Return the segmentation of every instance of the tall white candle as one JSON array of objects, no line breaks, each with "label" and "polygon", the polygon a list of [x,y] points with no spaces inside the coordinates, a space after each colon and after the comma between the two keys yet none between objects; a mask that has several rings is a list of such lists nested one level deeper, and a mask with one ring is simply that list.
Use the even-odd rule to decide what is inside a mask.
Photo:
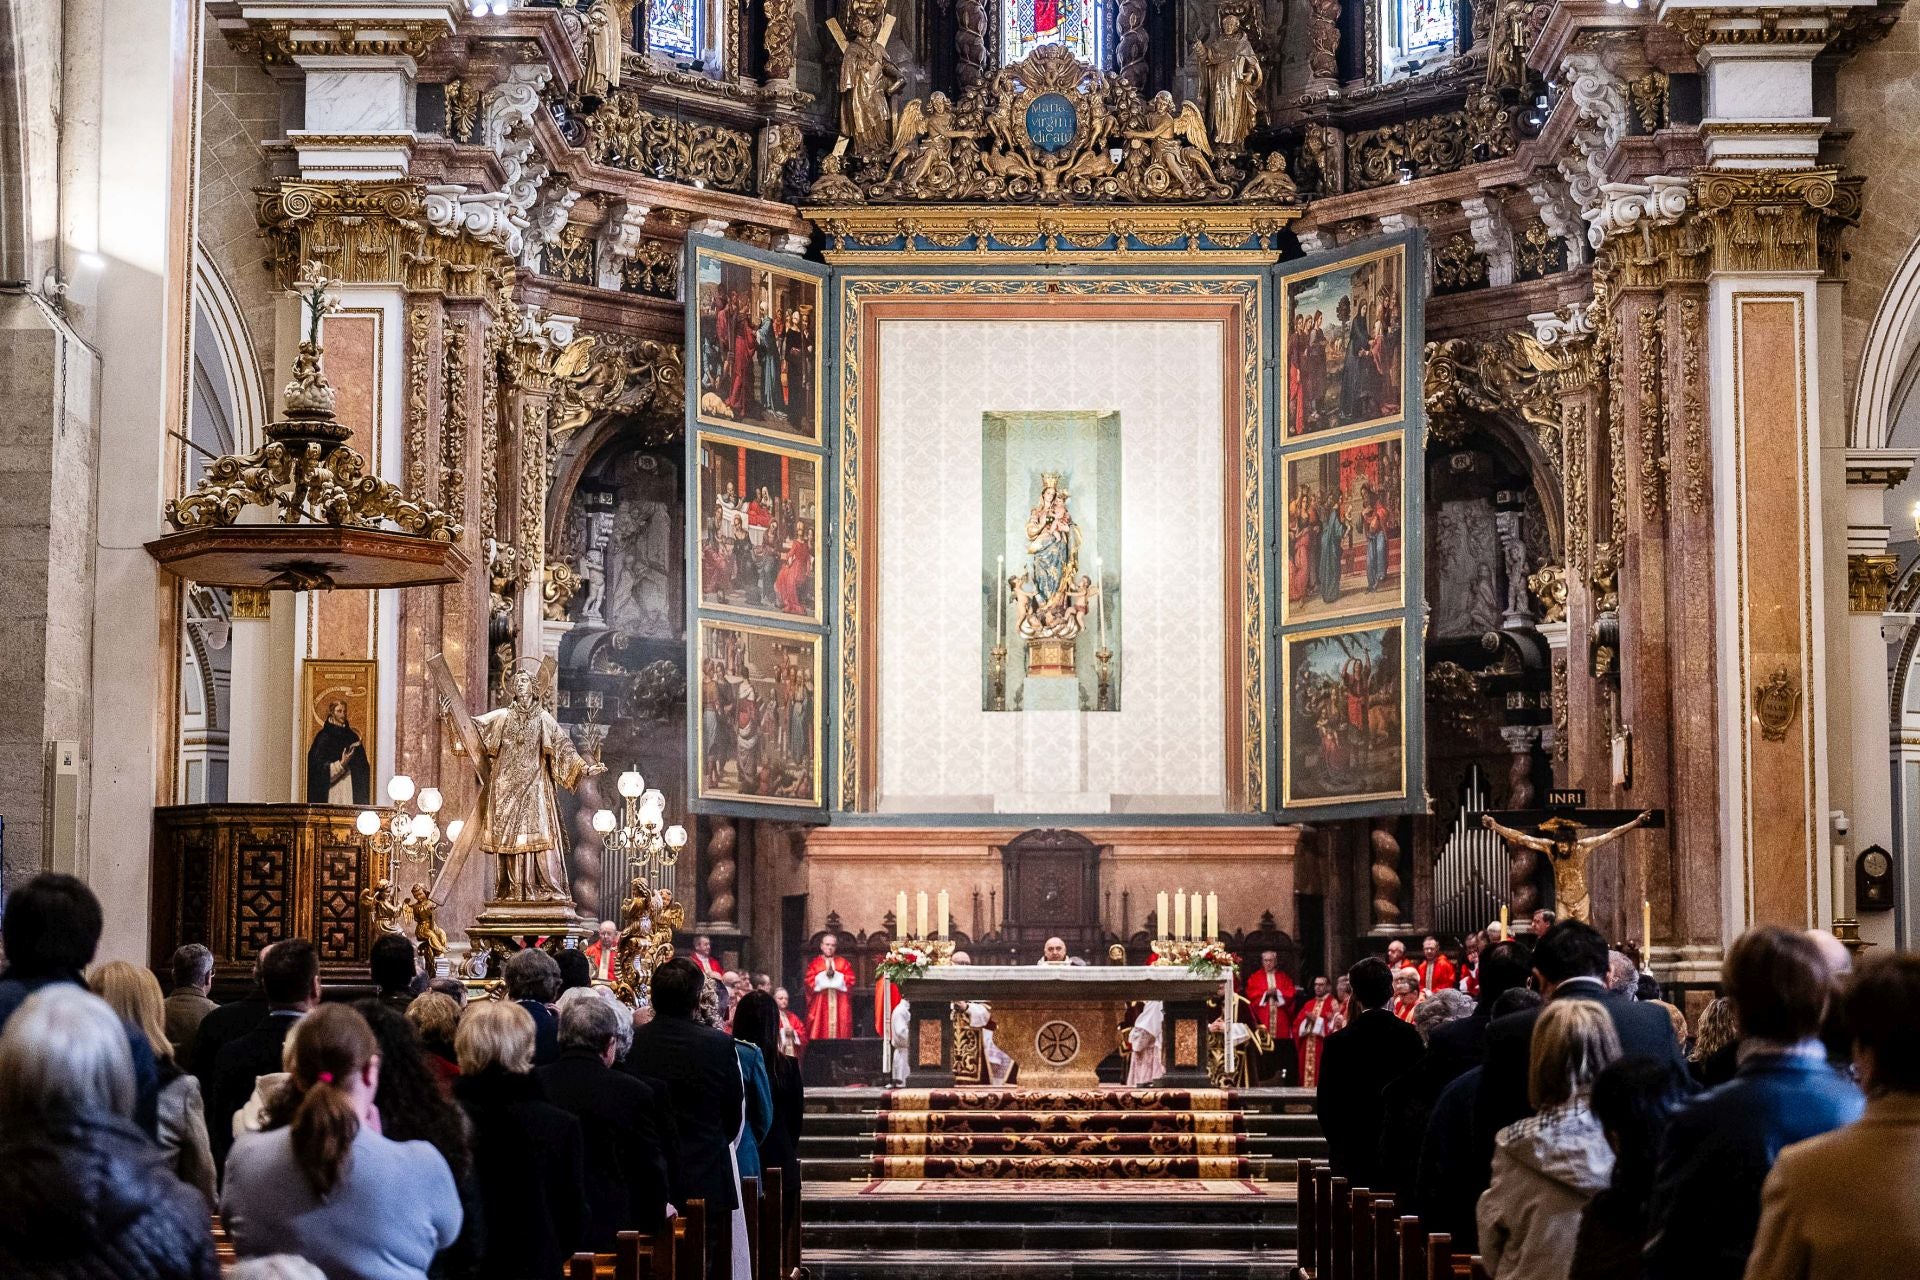
[{"label": "tall white candle", "polygon": [[928,937],[928,897],[926,891],[918,891],[916,902],[916,920],[917,928],[915,936],[923,940]]},{"label": "tall white candle", "polygon": [[1176,891],[1173,917],[1174,925],[1169,936],[1177,940],[1184,940],[1186,936],[1187,893],[1183,890]]},{"label": "tall white candle", "polygon": [[1835,920],[1849,918],[1847,907],[1848,853],[1845,844],[1836,842],[1833,846],[1832,914]]},{"label": "tall white candle", "polygon": [[1206,940],[1215,940],[1219,938],[1218,923],[1218,904],[1217,893],[1209,892],[1206,897],[1206,927],[1204,936]]},{"label": "tall white candle", "polygon": [[1169,899],[1168,893],[1160,890],[1157,894],[1156,903],[1156,925],[1158,936],[1164,938],[1169,938],[1173,936],[1170,918],[1168,913]]},{"label": "tall white candle", "polygon": [[948,891],[943,889],[937,894],[937,914],[936,929],[938,937],[944,939],[948,937],[949,929],[949,896]]},{"label": "tall white candle", "polygon": [[895,932],[897,936],[905,936],[908,924],[908,892],[902,889],[897,896],[897,902]]}]

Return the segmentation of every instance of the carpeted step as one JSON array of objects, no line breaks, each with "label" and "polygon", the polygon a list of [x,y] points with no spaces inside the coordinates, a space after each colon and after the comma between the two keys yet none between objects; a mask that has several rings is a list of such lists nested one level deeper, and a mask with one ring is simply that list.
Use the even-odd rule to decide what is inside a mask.
[{"label": "carpeted step", "polygon": [[807,1251],[806,1262],[816,1280],[1023,1280],[1091,1280],[1279,1280],[1290,1272],[1294,1256],[1290,1251],[1275,1251],[1251,1257],[1242,1252],[1222,1249],[1167,1250],[1163,1249],[1029,1250],[1016,1253],[991,1248],[974,1250],[901,1250],[879,1253],[858,1249],[819,1249]]},{"label": "carpeted step", "polygon": [[971,1088],[931,1090],[892,1090],[885,1095],[883,1109],[890,1112],[935,1111],[1089,1111],[1112,1112],[1153,1111],[1169,1112],[1234,1110],[1232,1094],[1226,1090],[1091,1089],[1071,1090]]},{"label": "carpeted step", "polygon": [[880,1156],[873,1158],[873,1173],[876,1178],[899,1179],[1134,1179],[1163,1178],[1204,1179],[1238,1179],[1250,1176],[1250,1161],[1241,1157],[1128,1155]]},{"label": "carpeted step", "polygon": [[909,1133],[880,1135],[879,1153],[884,1156],[1087,1155],[1241,1156],[1242,1138],[1235,1133],[1152,1132],[1093,1132]]},{"label": "carpeted step", "polygon": [[1244,1113],[1224,1111],[1026,1111],[886,1111],[875,1117],[874,1133],[882,1134],[1114,1133],[1195,1134],[1231,1134],[1247,1132]]}]

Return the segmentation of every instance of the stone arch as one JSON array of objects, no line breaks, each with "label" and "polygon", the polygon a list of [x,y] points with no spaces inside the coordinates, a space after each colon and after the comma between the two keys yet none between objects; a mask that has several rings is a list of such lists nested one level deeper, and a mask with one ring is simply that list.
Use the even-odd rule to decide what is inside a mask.
[{"label": "stone arch", "polygon": [[1896,269],[1870,323],[1855,382],[1849,441],[1855,449],[1882,449],[1891,446],[1896,412],[1911,389],[1913,357],[1920,344],[1920,236],[1916,237]]},{"label": "stone arch", "polygon": [[193,324],[191,344],[196,444],[208,445],[199,435],[202,396],[206,398],[205,408],[226,416],[231,426],[231,446],[235,452],[248,452],[262,443],[262,431],[273,403],[259,357],[259,352],[241,302],[203,246],[195,248],[192,290]]}]

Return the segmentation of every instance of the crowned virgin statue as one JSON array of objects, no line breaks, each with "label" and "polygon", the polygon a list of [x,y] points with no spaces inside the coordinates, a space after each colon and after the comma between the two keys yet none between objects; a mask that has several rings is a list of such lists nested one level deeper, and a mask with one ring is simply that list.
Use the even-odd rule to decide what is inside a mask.
[{"label": "crowned virgin statue", "polygon": [[1082,531],[1068,510],[1069,495],[1057,473],[1048,473],[1042,476],[1042,491],[1038,502],[1030,511],[1025,527],[1028,566],[1014,587],[1020,634],[1029,640],[1038,638],[1070,640],[1079,634],[1087,585],[1080,580],[1078,558]]}]

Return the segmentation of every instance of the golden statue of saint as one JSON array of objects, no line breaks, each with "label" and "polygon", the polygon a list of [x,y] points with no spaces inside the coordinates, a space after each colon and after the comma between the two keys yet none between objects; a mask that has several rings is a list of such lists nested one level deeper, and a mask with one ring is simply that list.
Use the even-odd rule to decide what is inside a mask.
[{"label": "golden statue of saint", "polygon": [[905,81],[885,50],[885,35],[869,14],[857,12],[850,21],[850,37],[842,35],[837,21],[829,20],[828,29],[843,50],[838,86],[839,93],[838,120],[840,134],[850,140],[853,154],[862,159],[884,158],[893,142],[894,120],[891,99]]},{"label": "golden statue of saint", "polygon": [[1231,12],[1221,14],[1219,36],[1211,43],[1196,41],[1193,51],[1201,76],[1213,144],[1231,150],[1239,148],[1255,125],[1259,107],[1259,92],[1264,82],[1264,71],[1238,14]]},{"label": "golden statue of saint", "polygon": [[490,762],[480,805],[479,846],[483,853],[498,857],[494,901],[568,900],[572,896],[568,888],[556,787],[574,789],[582,779],[605,773],[605,764],[587,762],[578,753],[564,729],[535,697],[533,673],[521,666],[508,675],[509,704],[473,718],[482,751]]}]

